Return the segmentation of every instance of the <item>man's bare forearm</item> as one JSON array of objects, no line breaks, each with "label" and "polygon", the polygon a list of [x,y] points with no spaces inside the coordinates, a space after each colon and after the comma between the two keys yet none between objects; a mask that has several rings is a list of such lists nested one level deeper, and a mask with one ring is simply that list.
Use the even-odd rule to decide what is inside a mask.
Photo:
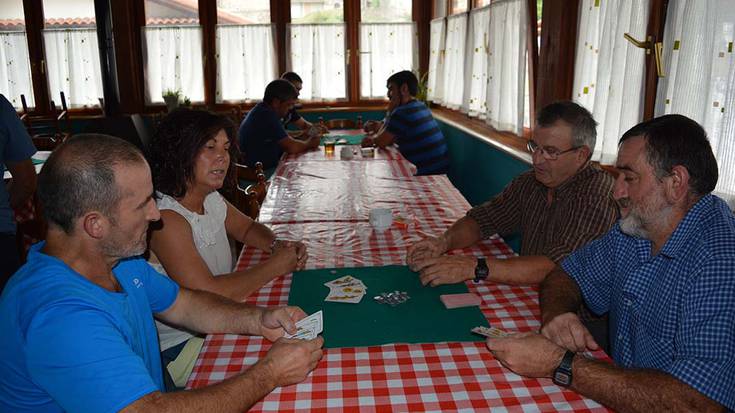
[{"label": "man's bare forearm", "polygon": [[480,228],[476,221],[471,217],[465,216],[454,223],[442,236],[445,242],[446,247],[446,251],[454,249],[469,247],[477,242],[481,239],[481,235]]},{"label": "man's bare forearm", "polygon": [[572,389],[583,395],[620,412],[642,412],[646,413],[656,411],[679,412],[718,412],[725,411],[723,407],[669,374],[649,369],[625,369],[612,364],[600,361],[587,359],[581,356],[576,356],[573,363],[573,380]]},{"label": "man's bare forearm", "polygon": [[148,394],[121,411],[127,413],[146,412],[150,411],[179,413],[192,412],[227,412],[238,413],[249,410],[256,403],[273,390],[276,386],[265,363],[259,362],[243,373],[214,385],[198,389],[164,394],[159,392]]},{"label": "man's bare forearm", "polygon": [[544,256],[519,256],[505,259],[492,259],[488,261],[489,271],[489,280],[496,283],[516,285],[536,285],[543,281],[545,277],[555,266],[554,262]]},{"label": "man's bare forearm", "polygon": [[540,303],[542,319],[542,325],[544,325],[549,321],[558,315],[570,312],[576,312],[579,307],[582,303],[582,297],[580,289],[576,283],[560,266],[556,266],[545,278],[541,284],[540,293]]},{"label": "man's bare forearm", "polygon": [[236,302],[216,294],[204,291],[181,288],[173,308],[164,313],[163,320],[201,333],[220,333],[261,334],[260,322],[263,309],[258,307]]}]

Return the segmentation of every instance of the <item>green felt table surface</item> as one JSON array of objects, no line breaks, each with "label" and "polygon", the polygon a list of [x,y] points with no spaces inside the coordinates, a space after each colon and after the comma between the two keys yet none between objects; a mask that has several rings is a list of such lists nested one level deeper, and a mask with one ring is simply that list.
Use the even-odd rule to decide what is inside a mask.
[{"label": "green felt table surface", "polygon": [[356,145],[361,143],[365,136],[365,134],[335,135],[330,134],[321,138],[320,144],[323,145],[326,140],[335,141],[335,145]]},{"label": "green felt table surface", "polygon": [[[299,271],[294,273],[288,303],[301,307],[308,315],[323,309],[325,348],[355,347],[393,343],[415,343],[481,341],[483,338],[470,332],[471,327],[489,325],[487,321],[477,306],[447,310],[440,300],[439,295],[469,292],[464,283],[434,287],[425,287],[420,284],[418,274],[411,271],[405,266],[387,266],[381,267],[347,268]],[[367,287],[367,293],[358,304],[328,302],[324,301],[330,290],[324,283],[349,274],[361,280]],[[372,297],[395,290],[406,291],[411,299],[394,307],[376,302]]]}]

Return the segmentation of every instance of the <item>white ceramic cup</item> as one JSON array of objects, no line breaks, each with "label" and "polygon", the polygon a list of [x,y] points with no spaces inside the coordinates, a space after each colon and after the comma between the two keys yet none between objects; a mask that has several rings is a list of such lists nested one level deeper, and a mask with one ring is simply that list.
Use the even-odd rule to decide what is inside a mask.
[{"label": "white ceramic cup", "polygon": [[391,210],[386,208],[375,208],[370,210],[369,215],[369,221],[374,230],[379,231],[383,231],[387,229],[392,225],[393,219]]},{"label": "white ceramic cup", "polygon": [[353,159],[354,155],[351,147],[347,146],[343,146],[340,150],[340,155],[341,159],[348,160],[349,160]]}]

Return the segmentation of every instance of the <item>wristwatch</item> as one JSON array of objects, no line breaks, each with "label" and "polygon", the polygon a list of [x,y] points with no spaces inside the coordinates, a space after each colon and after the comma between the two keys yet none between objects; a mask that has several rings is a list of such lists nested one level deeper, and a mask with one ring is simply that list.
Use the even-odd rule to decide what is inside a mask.
[{"label": "wristwatch", "polygon": [[486,258],[477,258],[477,264],[475,270],[475,276],[473,281],[476,283],[483,281],[488,277],[489,273],[489,269],[486,262]]},{"label": "wristwatch", "polygon": [[569,387],[572,383],[572,363],[575,353],[571,351],[567,350],[560,364],[556,369],[553,374],[552,380],[556,384],[563,387]]}]

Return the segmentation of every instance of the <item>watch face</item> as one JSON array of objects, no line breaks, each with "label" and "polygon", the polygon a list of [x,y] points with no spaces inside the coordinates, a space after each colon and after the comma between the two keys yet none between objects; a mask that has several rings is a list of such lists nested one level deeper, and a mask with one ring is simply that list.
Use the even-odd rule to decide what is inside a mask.
[{"label": "watch face", "polygon": [[565,386],[569,386],[571,382],[571,376],[563,372],[558,371],[554,373],[553,382],[557,384],[558,385]]}]

